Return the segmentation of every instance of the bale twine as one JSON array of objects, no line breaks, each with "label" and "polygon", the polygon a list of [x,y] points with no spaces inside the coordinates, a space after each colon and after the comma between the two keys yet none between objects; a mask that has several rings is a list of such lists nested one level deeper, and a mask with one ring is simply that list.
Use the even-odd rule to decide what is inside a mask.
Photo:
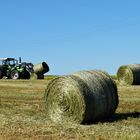
[{"label": "bale twine", "polygon": [[133,64],[129,65],[124,65],[119,68],[117,74],[118,80],[121,85],[140,85],[140,64]]},{"label": "bale twine", "polygon": [[42,75],[49,71],[49,67],[46,62],[41,62],[43,63],[40,63],[36,65],[35,64],[33,68],[34,72],[35,73],[38,75]]},{"label": "bale twine", "polygon": [[91,123],[97,121],[102,120],[112,115],[115,111],[118,105],[118,98],[117,89],[116,85],[109,75],[104,72],[100,71],[82,71],[80,72],[74,73],[74,74],[56,78],[50,81],[47,86],[45,93],[45,97],[46,109],[48,117],[54,122],[67,122],[86,123]]}]

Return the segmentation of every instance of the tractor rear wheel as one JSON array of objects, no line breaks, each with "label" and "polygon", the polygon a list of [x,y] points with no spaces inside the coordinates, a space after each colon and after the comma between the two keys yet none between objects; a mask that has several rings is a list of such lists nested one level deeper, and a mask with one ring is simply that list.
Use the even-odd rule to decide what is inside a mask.
[{"label": "tractor rear wheel", "polygon": [[22,74],[22,79],[30,79],[30,73],[26,70],[25,69],[23,76]]},{"label": "tractor rear wheel", "polygon": [[20,78],[20,75],[18,71],[16,70],[11,71],[11,72],[10,76],[11,74],[11,79],[14,79],[15,80]]}]

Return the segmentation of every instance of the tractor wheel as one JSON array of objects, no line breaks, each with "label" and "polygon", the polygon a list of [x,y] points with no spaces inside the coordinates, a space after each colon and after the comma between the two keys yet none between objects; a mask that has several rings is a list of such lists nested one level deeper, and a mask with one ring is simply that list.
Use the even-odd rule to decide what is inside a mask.
[{"label": "tractor wheel", "polygon": [[37,74],[37,79],[44,79],[44,74]]},{"label": "tractor wheel", "polygon": [[20,78],[20,75],[18,71],[17,70],[13,70],[11,73],[11,79],[14,79],[15,80]]},{"label": "tractor wheel", "polygon": [[2,69],[0,69],[0,78],[1,80],[3,76],[2,73]]},{"label": "tractor wheel", "polygon": [[23,75],[22,74],[22,79],[30,79],[30,74],[26,69]]},{"label": "tractor wheel", "polygon": [[26,79],[30,79],[30,73],[27,71],[26,70],[25,77]]}]

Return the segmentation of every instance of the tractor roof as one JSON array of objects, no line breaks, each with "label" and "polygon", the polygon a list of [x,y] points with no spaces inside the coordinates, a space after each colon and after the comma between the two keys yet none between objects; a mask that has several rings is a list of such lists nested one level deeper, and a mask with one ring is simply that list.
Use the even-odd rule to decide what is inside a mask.
[{"label": "tractor roof", "polygon": [[0,58],[0,60],[10,60],[8,61],[13,60],[17,60],[14,58]]}]

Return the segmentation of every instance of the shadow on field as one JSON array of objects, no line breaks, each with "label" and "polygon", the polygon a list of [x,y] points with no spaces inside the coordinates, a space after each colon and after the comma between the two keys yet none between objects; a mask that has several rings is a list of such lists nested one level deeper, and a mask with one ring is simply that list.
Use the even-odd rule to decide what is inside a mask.
[{"label": "shadow on field", "polygon": [[134,112],[130,113],[117,113],[115,114],[110,118],[104,121],[107,122],[112,122],[116,121],[125,120],[129,118],[140,118],[140,112]]},{"label": "shadow on field", "polygon": [[112,117],[104,119],[105,120],[94,122],[88,123],[86,124],[88,125],[92,125],[94,123],[94,124],[98,124],[99,122],[104,123],[115,122],[123,120],[127,120],[129,118],[140,118],[140,112],[134,112],[130,113],[117,113],[112,116]]}]

